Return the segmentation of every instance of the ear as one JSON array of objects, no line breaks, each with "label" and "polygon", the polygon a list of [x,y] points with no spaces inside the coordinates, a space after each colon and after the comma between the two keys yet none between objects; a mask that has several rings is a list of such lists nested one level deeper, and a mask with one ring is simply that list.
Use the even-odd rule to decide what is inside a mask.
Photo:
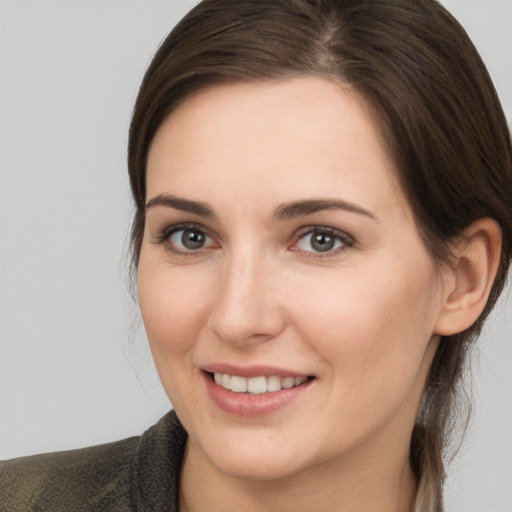
[{"label": "ear", "polygon": [[502,238],[501,230],[497,222],[489,218],[484,218],[476,221],[465,230],[460,240],[453,248],[453,265],[443,270],[443,300],[440,313],[435,326],[435,333],[442,336],[452,335],[463,331],[471,326],[478,318],[485,306],[497,272],[500,257]]}]

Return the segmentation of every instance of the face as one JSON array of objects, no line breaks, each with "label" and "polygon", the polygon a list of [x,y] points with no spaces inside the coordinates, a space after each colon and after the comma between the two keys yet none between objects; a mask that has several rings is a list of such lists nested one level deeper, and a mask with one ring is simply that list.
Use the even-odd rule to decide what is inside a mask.
[{"label": "face", "polygon": [[438,339],[434,332],[443,288],[417,230],[411,209],[397,182],[396,173],[372,117],[358,96],[320,78],[303,78],[279,82],[214,86],[187,99],[161,124],[150,149],[147,170],[147,216],[138,274],[138,291],[141,310],[155,362],[164,387],[189,435],[189,446],[199,452],[220,472],[248,478],[278,478],[328,464],[358,463],[406,453],[425,379]]}]

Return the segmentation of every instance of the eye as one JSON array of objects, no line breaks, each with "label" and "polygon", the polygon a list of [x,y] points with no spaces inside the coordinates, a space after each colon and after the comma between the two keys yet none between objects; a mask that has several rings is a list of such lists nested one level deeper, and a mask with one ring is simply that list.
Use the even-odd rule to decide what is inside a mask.
[{"label": "eye", "polygon": [[207,241],[209,237],[203,232],[196,229],[192,228],[190,229],[181,229],[173,233],[169,238],[170,241],[175,247],[186,250],[197,250],[203,248]]},{"label": "eye", "polygon": [[216,246],[214,240],[202,229],[193,225],[178,225],[167,228],[158,238],[157,242],[166,244],[169,250],[178,254],[186,254],[198,252],[205,249]]},{"label": "eye", "polygon": [[337,252],[341,249],[353,245],[353,239],[348,235],[335,229],[324,227],[315,227],[317,228],[312,228],[300,237],[292,249],[305,252],[322,254],[323,253]]}]

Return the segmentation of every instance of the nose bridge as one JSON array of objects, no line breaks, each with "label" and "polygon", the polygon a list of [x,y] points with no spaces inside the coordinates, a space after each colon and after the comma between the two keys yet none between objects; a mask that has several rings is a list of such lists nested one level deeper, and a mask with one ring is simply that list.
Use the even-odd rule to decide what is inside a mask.
[{"label": "nose bridge", "polygon": [[223,260],[217,286],[217,294],[210,318],[210,328],[220,339],[226,342],[243,344],[252,341],[269,339],[279,333],[282,327],[282,323],[277,306],[274,288],[271,284],[272,278],[272,266],[264,252],[248,244],[241,244],[230,250]]}]

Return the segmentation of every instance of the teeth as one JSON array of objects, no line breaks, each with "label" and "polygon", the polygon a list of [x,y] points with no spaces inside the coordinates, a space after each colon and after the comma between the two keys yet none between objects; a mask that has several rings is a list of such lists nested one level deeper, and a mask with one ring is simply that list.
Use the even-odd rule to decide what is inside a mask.
[{"label": "teeth", "polygon": [[[235,392],[247,392],[248,390],[248,380],[242,377],[236,376],[232,376],[230,380],[230,389]],[[252,390],[249,391],[253,392]]]},{"label": "teeth", "polygon": [[247,383],[247,391],[254,394],[259,394],[267,392],[267,382],[265,376],[260,376],[262,377],[257,377],[246,379]]},{"label": "teeth", "polygon": [[267,391],[270,392],[279,391],[282,387],[281,382],[281,378],[276,376],[272,376],[267,378]]},{"label": "teeth", "polygon": [[282,383],[282,387],[286,389],[289,389],[293,387],[294,385],[294,378],[292,377],[287,377],[283,379]]},{"label": "teeth", "polygon": [[234,392],[241,393],[259,394],[278,391],[282,389],[289,389],[302,384],[308,380],[307,377],[286,377],[282,378],[277,376],[272,376],[268,377],[262,376],[247,378],[239,376],[233,376],[226,374],[214,373],[214,380],[216,384]]}]

